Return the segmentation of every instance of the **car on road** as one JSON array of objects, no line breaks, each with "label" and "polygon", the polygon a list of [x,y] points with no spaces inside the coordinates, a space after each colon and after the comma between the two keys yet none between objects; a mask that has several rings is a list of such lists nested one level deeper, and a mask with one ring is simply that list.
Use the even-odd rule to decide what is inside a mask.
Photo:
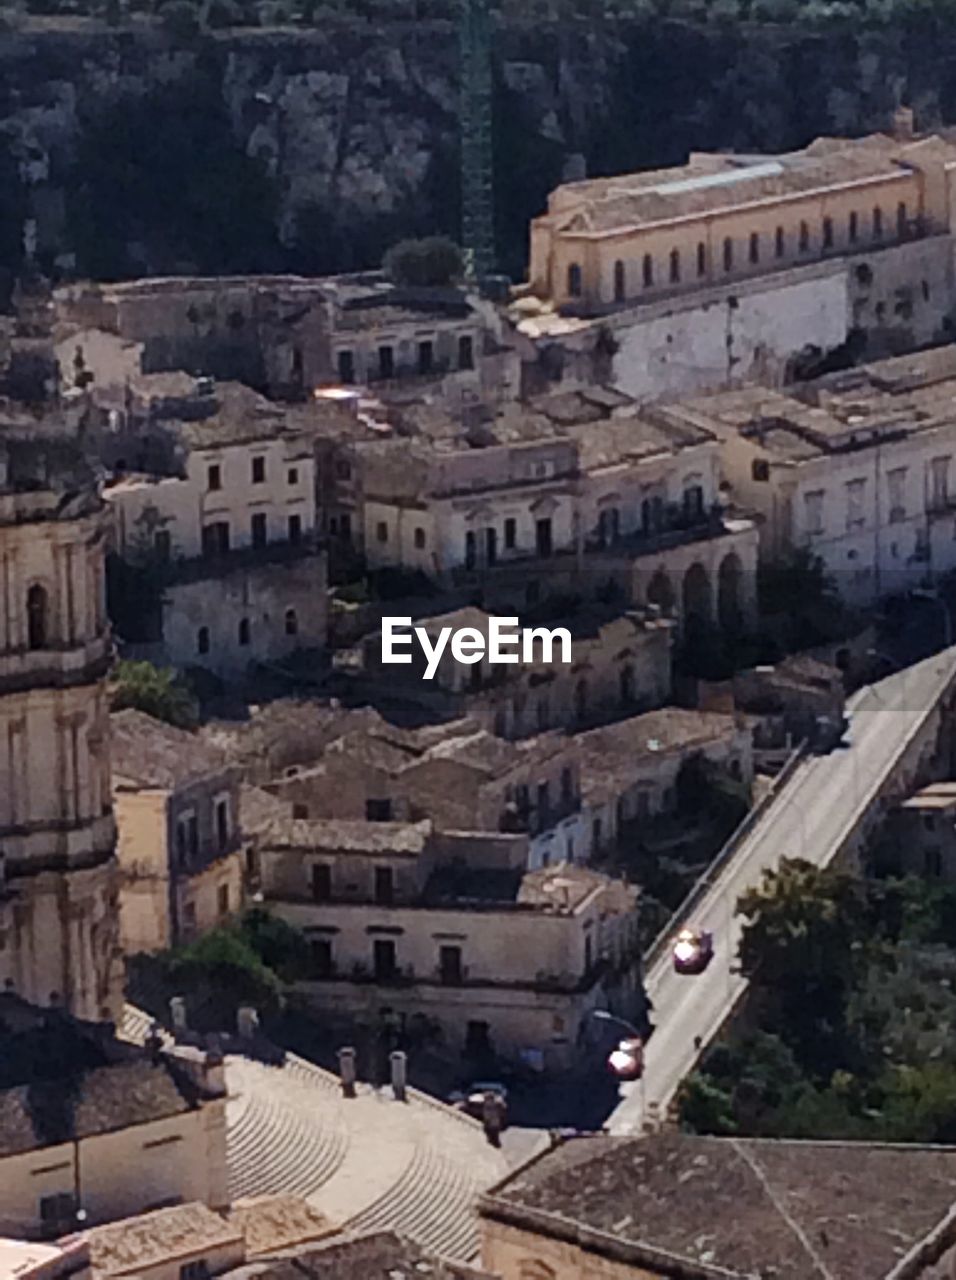
[{"label": "car on road", "polygon": [[636,1080],[642,1076],[644,1068],[644,1043],[640,1038],[630,1037],[621,1040],[608,1057],[607,1064],[611,1072],[623,1080]]},{"label": "car on road", "polygon": [[492,1094],[503,1103],[507,1115],[508,1091],[505,1085],[499,1082],[477,1081],[469,1084],[465,1089],[456,1091],[450,1095],[448,1100],[450,1105],[476,1119],[482,1120],[484,1115],[484,1101],[487,1094]]},{"label": "car on road", "polygon": [[713,934],[688,928],[680,931],[673,946],[673,962],[675,971],[682,974],[694,975],[702,973],[712,960],[714,952]]}]

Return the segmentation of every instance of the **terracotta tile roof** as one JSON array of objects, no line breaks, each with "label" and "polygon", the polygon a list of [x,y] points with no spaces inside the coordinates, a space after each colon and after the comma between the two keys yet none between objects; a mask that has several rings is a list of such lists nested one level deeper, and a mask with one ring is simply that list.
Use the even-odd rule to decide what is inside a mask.
[{"label": "terracotta tile roof", "polygon": [[686,1276],[774,1276],[776,1280],[807,1280],[811,1276],[839,1280],[880,1280],[945,1217],[956,1199],[956,1148],[696,1137],[673,1133],[638,1139],[590,1137],[571,1141],[537,1159],[499,1187],[483,1203],[483,1212],[562,1238],[577,1239],[582,1232],[596,1253],[617,1247],[616,1256],[652,1268],[655,1259],[683,1265]]},{"label": "terracotta tile roof", "polygon": [[196,1202],[161,1209],[93,1228],[88,1233],[91,1261],[96,1272],[104,1276],[136,1275],[152,1265],[195,1257],[205,1251],[233,1245],[238,1256],[242,1257],[243,1233],[238,1223],[224,1221],[222,1217],[201,1203]]},{"label": "terracotta tile roof", "polygon": [[315,1250],[291,1253],[283,1258],[251,1265],[230,1273],[230,1280],[494,1280],[489,1274],[461,1264],[444,1260],[399,1235],[389,1231],[337,1240]]},{"label": "terracotta tile roof", "polygon": [[224,771],[228,766],[227,757],[198,734],[168,724],[135,709],[124,709],[111,715],[111,757],[114,779],[119,784],[130,783],[136,786],[172,790],[186,783]]},{"label": "terracotta tile roof", "polygon": [[229,1224],[240,1231],[245,1240],[247,1259],[313,1242],[336,1231],[338,1227],[299,1196],[281,1195],[249,1197],[235,1201],[227,1213]]},{"label": "terracotta tile roof", "polygon": [[289,848],[305,850],[322,850],[387,855],[418,856],[425,848],[431,833],[431,822],[401,823],[330,819],[280,819],[272,822],[262,834],[261,842],[266,849]]}]

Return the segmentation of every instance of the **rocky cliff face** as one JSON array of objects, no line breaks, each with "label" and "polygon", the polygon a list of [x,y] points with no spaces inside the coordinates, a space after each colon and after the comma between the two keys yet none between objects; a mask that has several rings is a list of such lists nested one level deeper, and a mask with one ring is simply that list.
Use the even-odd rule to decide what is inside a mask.
[{"label": "rocky cliff face", "polygon": [[[75,19],[30,20],[0,36],[0,262],[9,272],[17,263],[24,217],[36,219],[40,261],[63,272],[115,276],[148,272],[284,269],[324,272],[378,264],[384,249],[401,235],[457,229],[457,41],[451,22],[382,26],[346,21],[317,30],[246,30],[205,35],[183,45],[145,21],[121,30]],[[663,21],[599,24],[584,21],[499,27],[495,37],[497,188],[502,265],[517,275],[523,267],[527,219],[542,207],[547,190],[565,174],[681,162],[690,148],[777,149],[799,145],[819,132],[853,133],[883,127],[897,99],[909,99],[923,128],[956,117],[956,86],[946,66],[956,54],[956,30],[935,30],[931,24],[867,32],[838,27],[818,35],[765,27],[698,27]]]}]

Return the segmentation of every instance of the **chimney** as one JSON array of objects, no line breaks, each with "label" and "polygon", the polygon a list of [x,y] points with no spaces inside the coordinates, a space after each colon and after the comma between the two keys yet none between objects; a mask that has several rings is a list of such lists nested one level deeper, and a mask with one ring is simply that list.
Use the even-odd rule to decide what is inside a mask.
[{"label": "chimney", "polygon": [[354,1047],[343,1047],[338,1050],[339,1070],[343,1095],[347,1098],[354,1098],[356,1094],[356,1056]]},{"label": "chimney", "polygon": [[893,124],[892,131],[894,139],[900,142],[912,141],[915,135],[914,120],[914,113],[911,107],[900,105],[896,109],[893,115]]},{"label": "chimney", "polygon": [[258,1014],[255,1008],[250,1006],[240,1006],[237,1012],[237,1030],[240,1038],[249,1040],[254,1039],[257,1033],[259,1024]]},{"label": "chimney", "polygon": [[396,1101],[405,1102],[407,1098],[406,1088],[407,1082],[407,1062],[406,1055],[403,1051],[395,1050],[390,1054],[391,1082],[393,1094]]},{"label": "chimney", "polygon": [[186,1005],[184,997],[180,996],[170,998],[169,1005],[172,1027],[174,1034],[185,1032],[188,1028]]}]

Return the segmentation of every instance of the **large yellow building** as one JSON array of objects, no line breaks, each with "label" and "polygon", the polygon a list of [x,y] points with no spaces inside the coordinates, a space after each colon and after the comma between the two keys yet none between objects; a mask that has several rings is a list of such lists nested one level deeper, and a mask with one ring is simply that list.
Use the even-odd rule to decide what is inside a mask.
[{"label": "large yellow building", "polygon": [[550,194],[547,213],[532,222],[530,282],[535,294],[581,313],[683,294],[841,255],[853,254],[954,231],[956,145],[937,135],[915,138],[911,112],[902,108],[895,116],[893,135],[875,134],[856,140],[819,138],[802,151],[772,156],[693,153],[683,167],[564,184]]}]

